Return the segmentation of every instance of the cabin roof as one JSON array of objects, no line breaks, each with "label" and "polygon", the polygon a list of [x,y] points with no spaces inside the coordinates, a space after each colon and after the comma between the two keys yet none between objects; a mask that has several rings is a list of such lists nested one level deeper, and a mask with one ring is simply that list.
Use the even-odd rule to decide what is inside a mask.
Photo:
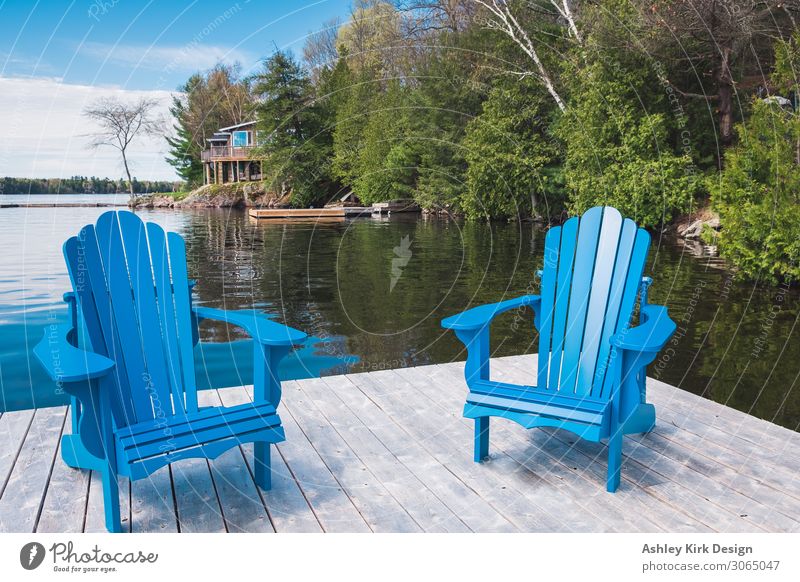
[{"label": "cabin roof", "polygon": [[249,121],[247,122],[243,122],[235,125],[219,128],[218,132],[223,132],[244,127],[251,126],[255,125],[257,123],[254,121]]}]

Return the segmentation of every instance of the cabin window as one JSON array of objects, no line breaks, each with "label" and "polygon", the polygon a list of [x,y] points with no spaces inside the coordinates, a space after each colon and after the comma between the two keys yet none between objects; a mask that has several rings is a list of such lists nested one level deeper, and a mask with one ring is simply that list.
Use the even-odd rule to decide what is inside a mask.
[{"label": "cabin window", "polygon": [[233,147],[244,147],[250,145],[250,132],[246,131],[235,131],[232,135],[232,143]]}]

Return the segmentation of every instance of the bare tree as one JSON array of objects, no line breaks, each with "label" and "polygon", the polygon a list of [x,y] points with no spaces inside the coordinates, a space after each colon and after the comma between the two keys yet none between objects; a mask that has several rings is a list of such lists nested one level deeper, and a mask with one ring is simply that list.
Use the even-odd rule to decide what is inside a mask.
[{"label": "bare tree", "polygon": [[772,57],[774,39],[785,38],[797,28],[796,18],[800,13],[800,0],[684,0],[675,2],[670,0],[637,0],[636,4],[652,32],[646,39],[647,50],[661,60],[673,62],[675,71],[685,70],[682,81],[666,79],[681,96],[713,103],[718,115],[720,143],[727,146],[733,141],[735,110],[739,82],[748,77],[764,80],[764,70]]},{"label": "bare tree", "polygon": [[83,111],[84,116],[96,122],[100,128],[90,135],[92,148],[107,146],[117,149],[121,154],[124,168],[128,181],[131,198],[135,196],[128,158],[128,149],[132,142],[139,136],[157,134],[159,127],[154,117],[154,110],[158,103],[154,99],[140,98],[137,102],[127,103],[116,98],[109,97],[97,100]]},{"label": "bare tree", "polygon": [[305,63],[310,70],[313,84],[318,84],[320,72],[327,67],[332,67],[336,62],[338,58],[337,36],[341,23],[340,19],[337,17],[324,22],[322,28],[315,32],[309,34],[303,47],[303,59]]},{"label": "bare tree", "polygon": [[395,0],[394,5],[401,11],[410,15],[405,23],[411,35],[418,36],[425,33],[442,31],[459,32],[467,29],[473,21],[477,8],[473,0]]},{"label": "bare tree", "polygon": [[[545,67],[534,44],[525,30],[514,15],[512,8],[507,0],[473,0],[487,10],[490,16],[486,22],[487,27],[501,31],[513,41],[533,62],[535,69],[532,73],[539,78],[561,111],[566,110],[566,105],[556,88],[552,77]],[[571,31],[574,24],[568,2],[552,2],[562,16],[569,19]],[[577,34],[577,27],[572,34]],[[575,37],[580,39],[580,34]]]},{"label": "bare tree", "polygon": [[563,19],[567,22],[570,33],[578,43],[583,44],[583,38],[577,27],[574,15],[572,9],[571,9],[569,0],[550,0],[550,2],[555,8]]}]

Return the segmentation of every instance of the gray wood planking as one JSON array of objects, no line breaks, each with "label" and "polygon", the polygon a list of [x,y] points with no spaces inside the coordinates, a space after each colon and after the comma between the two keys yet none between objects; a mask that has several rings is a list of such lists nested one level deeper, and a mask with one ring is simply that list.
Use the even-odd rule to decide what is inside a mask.
[{"label": "gray wood planking", "polygon": [[[606,446],[582,441],[567,432],[549,429],[527,431],[512,422],[493,421],[491,432],[491,462],[472,463],[472,422],[461,417],[465,391],[462,362],[439,365],[284,382],[280,410],[288,440],[272,449],[273,489],[263,492],[253,483],[252,444],[235,448],[212,460],[182,460],[138,482],[119,479],[123,530],[137,532],[359,532],[576,531],[685,532],[800,531],[800,461],[794,452],[799,434],[649,378],[647,398],[657,406],[658,427],[650,434],[625,438],[622,487],[614,496],[605,492]],[[71,427],[66,407],[3,413],[0,417],[0,532],[104,532],[100,475],[67,467],[60,457],[60,435]],[[491,375],[498,380],[530,383],[536,370],[535,355],[494,358]],[[249,386],[201,392],[201,404],[233,406],[253,399]]]},{"label": "gray wood planking", "polygon": [[[35,531],[42,532],[65,533],[78,533],[83,532],[89,490],[90,472],[76,471],[61,461],[61,444],[59,443],[56,453],[55,461],[38,523]],[[65,431],[71,426],[71,412],[66,414]]]}]

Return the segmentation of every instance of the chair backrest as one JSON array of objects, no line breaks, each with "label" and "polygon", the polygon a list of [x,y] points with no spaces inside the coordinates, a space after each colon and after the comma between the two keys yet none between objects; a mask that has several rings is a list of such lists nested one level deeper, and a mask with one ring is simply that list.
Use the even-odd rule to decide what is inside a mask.
[{"label": "chair backrest", "polygon": [[580,217],[572,217],[562,225],[550,229],[546,235],[541,290],[538,387],[582,398],[606,400],[610,397],[612,377],[610,370],[611,336],[626,329],[632,318],[650,243],[650,235],[630,219],[624,219],[613,207],[593,207]]},{"label": "chair backrest", "polygon": [[197,410],[197,401],[193,355],[191,304],[184,240],[174,232],[167,233],[158,225],[151,223],[144,224],[138,216],[128,211],[112,211],[101,214],[96,224],[85,226],[78,235],[67,240],[63,249],[79,311],[85,326],[90,349],[116,361],[115,373],[102,389],[113,391],[112,403],[115,422],[121,426]]}]

